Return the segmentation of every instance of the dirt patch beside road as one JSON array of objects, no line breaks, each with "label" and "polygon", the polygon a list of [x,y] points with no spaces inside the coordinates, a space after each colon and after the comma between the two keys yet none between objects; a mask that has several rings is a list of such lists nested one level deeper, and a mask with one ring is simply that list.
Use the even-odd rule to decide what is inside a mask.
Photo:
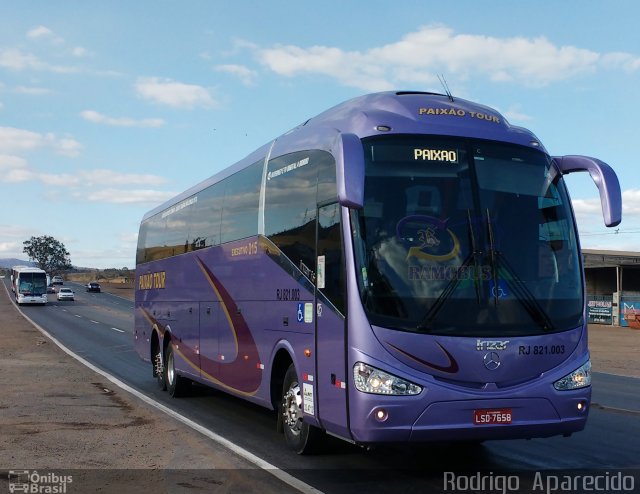
[{"label": "dirt patch beside road", "polygon": [[102,291],[116,295],[127,299],[133,301],[134,299],[135,291],[132,283],[117,283],[101,281],[100,283]]},{"label": "dirt patch beside road", "polygon": [[73,488],[66,492],[182,492],[186,484],[204,492],[288,492],[291,488],[230,451],[122,390],[66,354],[22,317],[9,298],[3,283],[0,287],[0,331],[2,338],[0,355],[0,492],[8,492],[9,470],[59,471],[73,469]]},{"label": "dirt patch beside road", "polygon": [[593,371],[640,378],[640,331],[626,327],[598,325],[589,325],[589,345]]}]

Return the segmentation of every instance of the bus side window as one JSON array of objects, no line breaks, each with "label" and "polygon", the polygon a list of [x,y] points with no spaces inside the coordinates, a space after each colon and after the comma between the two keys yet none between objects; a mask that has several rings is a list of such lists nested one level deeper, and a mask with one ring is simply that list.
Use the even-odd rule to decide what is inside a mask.
[{"label": "bus side window", "polygon": [[193,251],[220,244],[220,228],[223,204],[224,202],[224,181],[212,185],[198,194],[197,201],[193,206],[193,210],[188,238],[188,251]]},{"label": "bus side window", "polygon": [[312,281],[314,277],[315,261],[316,210],[318,201],[335,198],[335,163],[331,154],[324,151],[309,150],[290,154],[274,158],[268,164],[265,200],[265,234],[281,251],[297,269],[301,271]]},{"label": "bus side window", "polygon": [[225,193],[221,225],[221,243],[237,240],[258,234],[258,218],[257,214],[262,176],[263,160],[259,161],[227,178],[224,182]]},{"label": "bus side window", "polygon": [[340,222],[340,206],[336,203],[319,209],[318,228],[318,253],[319,259],[324,258],[324,286],[320,285],[319,289],[340,312],[344,315],[345,293],[345,283]]}]

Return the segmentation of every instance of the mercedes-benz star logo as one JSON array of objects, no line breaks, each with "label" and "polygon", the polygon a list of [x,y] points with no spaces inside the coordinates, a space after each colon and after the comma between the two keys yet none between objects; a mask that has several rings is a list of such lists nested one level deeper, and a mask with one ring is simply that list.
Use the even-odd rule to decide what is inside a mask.
[{"label": "mercedes-benz star logo", "polygon": [[491,371],[498,369],[500,367],[501,363],[499,354],[496,352],[489,352],[483,357],[483,361],[486,368]]}]

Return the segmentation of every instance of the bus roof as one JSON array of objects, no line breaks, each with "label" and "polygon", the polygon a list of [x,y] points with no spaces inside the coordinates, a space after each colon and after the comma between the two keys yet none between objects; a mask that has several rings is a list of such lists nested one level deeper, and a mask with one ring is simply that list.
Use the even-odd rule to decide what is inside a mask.
[{"label": "bus roof", "polygon": [[355,134],[359,139],[384,134],[418,134],[467,137],[513,143],[536,148],[544,151],[544,147],[533,133],[522,127],[510,125],[500,113],[490,107],[450,96],[436,93],[409,91],[390,91],[369,94],[354,98],[337,105],[295,127],[281,136],[257,149],[245,158],[196,185],[145,214],[144,220],[189,197],[201,190],[268,156],[275,157],[302,150],[317,149],[332,152],[337,144],[339,134]]},{"label": "bus roof", "polygon": [[20,266],[16,266],[12,267],[12,271],[14,272],[21,273],[45,273],[45,271],[39,268],[31,266],[26,266],[22,265]]}]

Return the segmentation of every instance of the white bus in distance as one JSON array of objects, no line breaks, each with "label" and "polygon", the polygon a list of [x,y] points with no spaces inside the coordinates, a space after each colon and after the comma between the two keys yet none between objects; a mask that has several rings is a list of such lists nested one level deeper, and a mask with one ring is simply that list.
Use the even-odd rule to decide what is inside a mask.
[{"label": "white bus in distance", "polygon": [[14,293],[16,301],[18,305],[27,304],[46,304],[48,300],[47,297],[47,275],[45,271],[39,268],[23,266],[16,266],[12,268],[11,276],[12,290]]}]

